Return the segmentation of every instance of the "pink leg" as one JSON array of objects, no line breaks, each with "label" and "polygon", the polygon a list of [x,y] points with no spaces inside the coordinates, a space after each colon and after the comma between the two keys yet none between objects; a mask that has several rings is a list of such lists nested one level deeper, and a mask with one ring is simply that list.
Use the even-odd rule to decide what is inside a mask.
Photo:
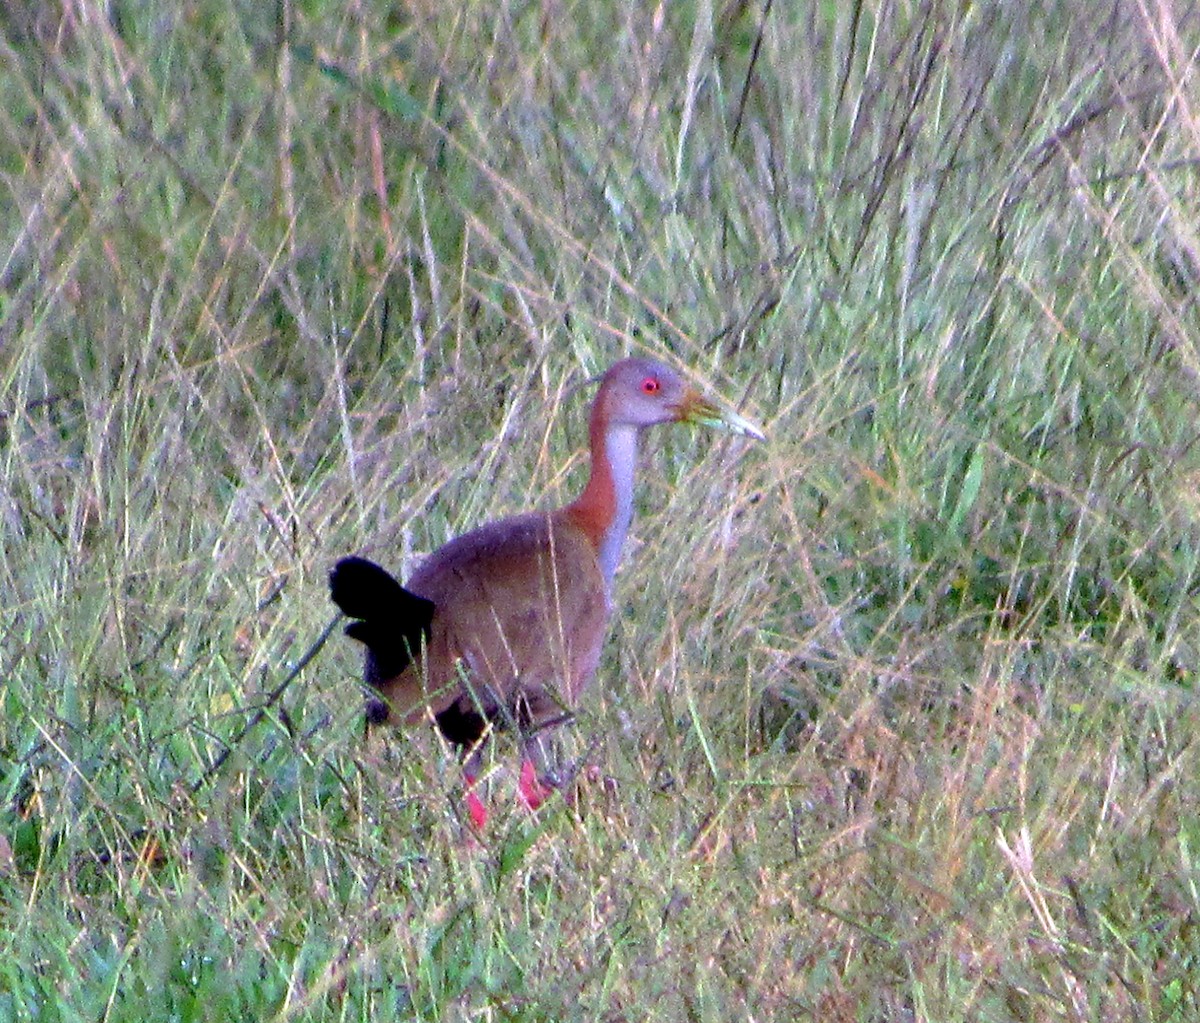
[{"label": "pink leg", "polygon": [[476,778],[473,774],[465,773],[466,789],[465,800],[472,823],[476,829],[481,830],[487,825],[488,811],[485,805],[475,791]]},{"label": "pink leg", "polygon": [[519,785],[520,797],[528,809],[535,810],[553,793],[554,789],[542,783],[538,777],[535,766],[531,760],[526,759],[522,763]]}]

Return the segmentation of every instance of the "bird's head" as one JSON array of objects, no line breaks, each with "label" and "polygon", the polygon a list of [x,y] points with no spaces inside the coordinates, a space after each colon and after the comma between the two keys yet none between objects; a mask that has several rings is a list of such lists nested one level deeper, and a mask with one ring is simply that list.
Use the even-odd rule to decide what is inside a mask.
[{"label": "bird's head", "polygon": [[727,429],[760,440],[766,437],[758,426],[729,409],[722,407],[689,384],[675,371],[656,361],[643,358],[629,358],[616,363],[604,375],[596,405],[608,424],[632,426],[640,428],[662,423],[683,422]]}]

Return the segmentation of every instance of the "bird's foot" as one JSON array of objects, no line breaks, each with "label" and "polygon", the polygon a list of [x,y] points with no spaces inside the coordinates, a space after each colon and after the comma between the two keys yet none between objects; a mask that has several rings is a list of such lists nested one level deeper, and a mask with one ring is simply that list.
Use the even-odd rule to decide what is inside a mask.
[{"label": "bird's foot", "polygon": [[[556,790],[556,786],[539,777],[532,761],[526,759],[522,764],[518,787],[519,798],[523,806],[531,811],[537,810]],[[485,830],[489,817],[488,808],[476,790],[477,778],[472,774],[466,772],[464,801],[472,824],[477,831]]]},{"label": "bird's foot", "polygon": [[545,783],[538,777],[536,769],[532,761],[527,759],[522,762],[520,779],[518,788],[521,800],[529,810],[536,810],[555,791],[554,787]]},{"label": "bird's foot", "polygon": [[465,801],[472,823],[477,830],[484,830],[488,819],[488,811],[486,806],[475,790],[476,778],[471,774],[465,774],[466,786]]}]

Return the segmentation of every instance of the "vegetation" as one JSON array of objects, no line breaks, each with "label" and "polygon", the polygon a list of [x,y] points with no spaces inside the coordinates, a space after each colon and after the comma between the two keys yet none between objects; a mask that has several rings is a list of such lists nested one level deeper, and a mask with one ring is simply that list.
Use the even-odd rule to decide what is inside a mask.
[{"label": "vegetation", "polygon": [[[1198,13],[1192,4],[952,3],[406,3],[78,0],[0,10],[0,892],[0,1019],[75,1020],[1192,1020],[1200,1013],[1200,712],[1200,311]],[[396,569],[485,517],[566,500],[585,476],[586,378],[632,351],[665,357],[765,424],[768,444],[662,428],[646,439],[636,521],[599,682],[563,742],[563,758],[586,763],[575,799],[528,814],[513,805],[513,747],[496,747],[488,834],[471,834],[453,761],[424,734],[362,740],[356,649],[333,634],[324,576],[335,557],[359,549]]]}]

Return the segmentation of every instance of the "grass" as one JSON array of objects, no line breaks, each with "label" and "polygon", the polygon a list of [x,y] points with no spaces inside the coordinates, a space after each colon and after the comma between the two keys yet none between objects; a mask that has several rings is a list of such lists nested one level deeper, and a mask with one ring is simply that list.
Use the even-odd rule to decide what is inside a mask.
[{"label": "grass", "polygon": [[[1200,940],[1198,432],[1197,201],[1196,12],[1186,5],[756,4],[381,5],[193,0],[163,9],[131,3],[52,5],[0,13],[0,673],[0,1018],[49,1020],[1098,1020],[1179,1021],[1196,1017]],[[574,805],[510,812],[512,748],[496,749],[496,819],[482,844],[464,828],[454,765],[421,734],[363,746],[352,644],[334,636],[282,690],[331,620],[324,575],[336,556],[359,549],[397,568],[486,517],[565,500],[583,481],[587,376],[630,351],[663,357],[766,423],[769,444],[662,429],[645,443],[636,520],[599,679],[562,745],[597,764]]]}]

